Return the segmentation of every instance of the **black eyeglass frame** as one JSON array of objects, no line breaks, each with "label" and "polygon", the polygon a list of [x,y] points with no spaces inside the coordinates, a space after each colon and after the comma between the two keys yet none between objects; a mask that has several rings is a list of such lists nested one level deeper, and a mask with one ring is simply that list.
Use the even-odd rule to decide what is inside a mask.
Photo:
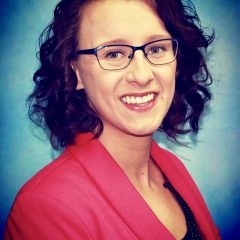
[{"label": "black eyeglass frame", "polygon": [[[144,55],[150,64],[155,65],[163,65],[168,64],[174,61],[176,58],[178,50],[178,43],[177,39],[173,38],[163,38],[165,39],[160,39],[153,41],[147,43],[141,46],[133,46],[125,44],[115,44],[105,45],[99,46],[95,48],[89,49],[78,50],[73,54],[73,58],[74,58],[79,55],[85,54],[90,55],[95,55],[101,68],[104,70],[114,71],[115,70],[120,70],[125,68],[128,67],[131,61],[134,57],[135,51],[139,50],[143,51]],[[113,69],[109,69],[103,68],[98,57],[97,53],[100,49],[108,47],[112,47],[115,46],[123,46],[132,48],[132,54],[129,56],[127,57],[130,59],[127,65],[121,68]],[[174,44],[175,42],[175,46],[173,46],[174,52],[174,59],[169,62],[161,64],[157,64],[153,63],[148,59],[147,54],[145,51],[146,46],[156,42],[166,41],[167,40],[171,40]]]}]

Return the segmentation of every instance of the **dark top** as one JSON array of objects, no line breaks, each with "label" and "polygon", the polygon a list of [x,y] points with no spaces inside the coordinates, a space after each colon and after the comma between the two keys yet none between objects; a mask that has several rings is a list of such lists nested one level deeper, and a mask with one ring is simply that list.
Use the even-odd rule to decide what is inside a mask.
[{"label": "dark top", "polygon": [[200,233],[194,216],[189,206],[188,205],[181,196],[173,187],[168,181],[163,184],[164,187],[169,189],[175,196],[183,211],[185,216],[187,227],[187,232],[183,239],[184,240],[201,240],[202,238]]}]

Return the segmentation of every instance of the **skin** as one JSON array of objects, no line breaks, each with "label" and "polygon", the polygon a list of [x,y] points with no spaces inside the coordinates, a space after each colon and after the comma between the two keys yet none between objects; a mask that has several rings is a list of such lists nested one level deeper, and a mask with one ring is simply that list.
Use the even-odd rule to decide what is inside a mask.
[{"label": "skin", "polygon": [[[90,103],[95,109],[103,121],[104,129],[99,139],[127,175],[129,179],[157,217],[169,230],[176,239],[182,239],[186,232],[186,225],[184,216],[182,211],[172,194],[162,186],[164,178],[160,170],[154,163],[150,155],[152,136],[154,132],[161,124],[172,102],[175,87],[176,61],[166,65],[154,66],[147,61],[142,51],[136,51],[131,63],[127,68],[115,71],[103,70],[99,65],[95,55],[81,55],[76,61],[71,63],[78,79],[77,89],[85,89]],[[87,49],[113,43],[126,44],[137,46],[162,38],[171,37],[163,23],[154,10],[145,1],[125,0],[95,1],[87,5],[84,10],[84,14],[79,25],[78,39],[79,43],[79,49]],[[154,100],[144,105],[140,104],[128,105],[120,99],[124,96],[141,96],[154,93]]]}]

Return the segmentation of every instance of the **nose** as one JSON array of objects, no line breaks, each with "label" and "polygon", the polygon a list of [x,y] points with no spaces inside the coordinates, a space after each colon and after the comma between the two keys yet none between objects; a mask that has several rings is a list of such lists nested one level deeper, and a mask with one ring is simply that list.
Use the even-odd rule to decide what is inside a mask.
[{"label": "nose", "polygon": [[133,58],[130,63],[127,69],[128,69],[127,76],[127,81],[133,84],[141,86],[144,86],[148,84],[153,80],[153,76],[152,67],[144,55],[145,54],[141,51],[136,51]]}]

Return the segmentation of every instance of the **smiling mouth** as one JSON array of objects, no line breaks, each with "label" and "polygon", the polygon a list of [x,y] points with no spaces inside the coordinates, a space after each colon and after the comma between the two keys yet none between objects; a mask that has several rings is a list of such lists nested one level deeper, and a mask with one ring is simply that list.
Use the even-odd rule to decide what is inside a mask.
[{"label": "smiling mouth", "polygon": [[143,103],[143,105],[147,104],[152,101],[153,101],[155,95],[154,93],[151,93],[147,94],[143,96],[138,96],[128,95],[121,97],[121,101],[126,104],[142,105]]}]

